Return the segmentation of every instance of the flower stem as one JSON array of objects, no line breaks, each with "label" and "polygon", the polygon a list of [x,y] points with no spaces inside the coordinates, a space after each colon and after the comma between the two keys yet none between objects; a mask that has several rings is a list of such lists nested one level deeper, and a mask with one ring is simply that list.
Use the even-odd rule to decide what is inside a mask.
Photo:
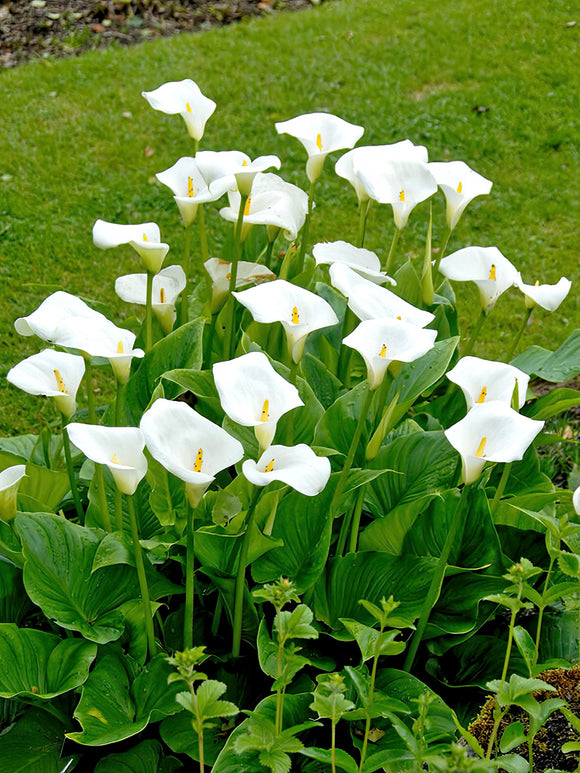
[{"label": "flower stem", "polygon": [[89,421],[90,424],[97,424],[95,402],[93,388],[93,370],[90,355],[84,355],[85,365],[85,380],[87,395],[87,405]]},{"label": "flower stem", "polygon": [[200,248],[202,263],[205,263],[209,257],[209,252],[204,205],[200,204],[198,207],[198,216],[197,214],[200,240]]},{"label": "flower stem", "polygon": [[359,202],[359,216],[358,239],[358,243],[361,248],[364,247],[366,232],[366,226],[372,202],[370,198],[366,201]]},{"label": "flower stem", "polygon": [[131,496],[127,496],[135,560],[139,582],[141,596],[144,608],[145,624],[149,654],[152,658],[156,653],[156,648],[151,610],[151,604],[149,591],[146,576],[142,548],[140,544],[136,514],[133,500]]},{"label": "flower stem", "polygon": [[526,312],[523,322],[514,339],[511,347],[507,356],[506,361],[509,362],[512,360],[521,338],[528,324],[534,308],[526,309]]},{"label": "flower stem", "polygon": [[70,441],[66,428],[66,421],[63,415],[62,420],[62,430],[63,446],[70,486],[71,486],[71,493],[77,514],[82,523],[84,518],[84,514],[76,481],[72,460]]},{"label": "flower stem", "polygon": [[484,310],[482,310],[478,319],[473,327],[470,338],[462,355],[462,357],[466,357],[471,354],[472,349],[476,339],[487,317],[487,316]]},{"label": "flower stem", "polygon": [[122,498],[122,494],[116,487],[115,492],[115,530],[122,532],[124,531],[123,521]]},{"label": "flower stem", "polygon": [[99,501],[99,509],[101,512],[101,517],[106,531],[110,532],[112,528],[106,493],[103,465],[95,463],[94,470],[94,479],[97,490],[97,494]]},{"label": "flower stem", "polygon": [[190,649],[193,645],[193,627],[194,605],[194,563],[195,559],[194,550],[194,508],[188,503],[188,512],[186,532],[186,562],[184,624],[184,650]]},{"label": "flower stem", "polygon": [[310,186],[308,198],[308,210],[303,227],[300,248],[297,259],[294,275],[299,275],[303,271],[306,248],[309,236],[310,223],[313,209],[314,192],[316,183],[316,181],[312,181]]},{"label": "flower stem", "polygon": [[332,773],[336,773],[336,755],[335,751],[336,747],[336,723],[331,720],[331,767]]},{"label": "flower stem", "polygon": [[352,523],[349,547],[349,553],[355,553],[357,549],[358,537],[363,504],[364,500],[365,486],[364,484],[359,487]]},{"label": "flower stem", "polygon": [[214,340],[218,314],[211,314],[211,319],[209,329],[209,333],[207,341],[204,368],[205,369],[211,368],[212,365],[213,355],[212,351],[213,347],[213,340]]},{"label": "flower stem", "polygon": [[494,515],[502,497],[513,465],[514,464],[510,462],[505,464],[502,473],[500,480],[498,484],[491,508],[492,515]]},{"label": "flower stem", "polygon": [[245,208],[249,197],[241,194],[237,221],[235,226],[234,235],[234,242],[230,273],[229,286],[229,324],[226,324],[226,328],[224,342],[224,359],[232,359],[235,347],[235,302],[232,294],[236,287],[238,267],[238,264],[242,253],[243,245],[241,237],[242,235],[243,221]]},{"label": "flower stem", "polygon": [[247,523],[246,530],[242,538],[242,544],[235,586],[234,611],[232,651],[232,656],[237,659],[240,653],[242,628],[245,575],[247,565],[251,534],[253,530],[255,509],[260,495],[260,489],[257,488],[254,492],[246,517]]},{"label": "flower stem", "polygon": [[119,427],[124,426],[126,422],[123,419],[123,415],[125,404],[126,385],[118,380],[117,379],[116,388],[115,411],[115,426]]},{"label": "flower stem", "polygon": [[435,272],[439,271],[440,264],[442,260],[445,255],[449,239],[452,231],[448,228],[445,235],[444,239],[439,252],[435,266]]},{"label": "flower stem", "polygon": [[468,512],[468,502],[471,491],[471,484],[466,484],[463,489],[462,496],[457,504],[447,536],[430,584],[420,616],[418,625],[408,650],[403,669],[410,672],[418,648],[423,636],[432,610],[440,594],[441,589],[451,549],[458,541],[458,537],[461,532],[460,528],[463,524],[464,517]]},{"label": "flower stem", "polygon": [[[543,605],[539,610],[536,632],[536,636],[534,652],[533,665],[536,666],[539,656],[539,647],[544,611],[545,607]],[[556,557],[556,555],[551,555],[550,562],[543,591],[543,595],[545,594],[549,586],[552,572]]]},{"label": "flower stem", "polygon": [[274,240],[270,240],[268,244],[266,250],[264,254],[264,258],[263,262],[266,267],[271,269],[272,256],[274,244]]},{"label": "flower stem", "polygon": [[184,254],[183,261],[186,278],[186,286],[182,292],[180,299],[180,306],[179,325],[187,324],[189,313],[189,294],[188,289],[191,282],[191,224],[185,227]]},{"label": "flower stem", "polygon": [[385,266],[385,272],[388,274],[392,264],[395,252],[395,249],[399,238],[400,232],[399,228],[395,228],[394,236],[393,237],[388,255]]},{"label": "flower stem", "polygon": [[515,609],[511,612],[508,639],[501,678],[501,684],[500,691],[503,687],[507,676],[513,641],[515,621],[516,615],[517,613]]},{"label": "flower stem", "polygon": [[[350,387],[350,365],[353,353],[353,349],[345,345],[341,345],[338,359],[336,375],[343,384],[348,388]],[[355,329],[358,321],[356,315],[347,305],[343,324],[342,337],[344,338]]]},{"label": "flower stem", "polygon": [[365,726],[365,731],[361,753],[361,757],[359,765],[359,773],[362,771],[366,757],[371,722],[370,709],[374,700],[374,692],[378,662],[380,654],[380,647],[384,626],[381,624],[379,635],[376,641],[375,650],[373,658],[373,663],[369,688],[367,712],[368,710]]},{"label": "flower stem", "polygon": [[152,316],[153,314],[152,307],[153,281],[154,273],[148,270],[147,273],[146,301],[145,340],[145,351],[148,352],[152,349]]}]

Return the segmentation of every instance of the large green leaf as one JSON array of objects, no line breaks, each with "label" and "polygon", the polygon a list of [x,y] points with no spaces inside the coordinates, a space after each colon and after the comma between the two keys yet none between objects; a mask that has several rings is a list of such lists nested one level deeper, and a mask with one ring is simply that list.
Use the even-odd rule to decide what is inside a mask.
[{"label": "large green leaf", "polygon": [[[50,512],[56,509],[65,495],[71,489],[67,472],[49,469],[29,463],[26,467],[26,475],[19,487],[19,495],[22,495],[22,506],[26,507],[28,497],[35,504],[34,510],[41,509],[39,505]],[[25,508],[33,510],[32,506]]]},{"label": "large green leaf", "polygon": [[66,762],[60,758],[63,742],[63,725],[52,715],[39,709],[33,708],[25,713],[14,726],[0,736],[0,773],[60,773],[66,768]]},{"label": "large green leaf", "polygon": [[311,354],[307,353],[303,356],[301,367],[306,379],[312,388],[323,408],[326,409],[337,399],[343,387],[341,383],[331,371],[327,368],[325,364]]},{"label": "large green leaf", "polygon": [[100,760],[95,769],[94,773],[158,773],[162,749],[159,742],[155,740],[145,740],[135,746],[127,751],[110,755]]},{"label": "large green leaf", "polygon": [[[364,404],[368,394],[368,387],[366,382],[362,382],[345,394],[340,397],[329,407],[321,418],[316,429],[314,445],[335,450],[345,455],[347,454]],[[364,449],[374,428],[372,420],[368,415],[359,446],[360,461],[364,460]]]},{"label": "large green leaf", "polygon": [[151,722],[157,721],[181,710],[175,698],[181,687],[176,683],[168,685],[167,678],[173,671],[163,654],[157,655],[135,676],[135,670],[122,651],[108,649],[98,660],[83,688],[81,698],[74,715],[81,725],[82,732],[67,733],[67,737],[84,745],[105,745],[123,740],[139,733]]},{"label": "large green leaf", "polygon": [[12,564],[0,560],[0,623],[19,623],[30,605],[29,601],[24,590],[21,570]]},{"label": "large green leaf", "polygon": [[[187,711],[183,711],[169,717],[162,722],[159,729],[161,737],[170,749],[177,753],[186,754],[195,760],[199,761],[199,749],[198,736],[193,727],[191,714]],[[232,722],[225,721],[204,730],[204,759],[206,765],[213,765],[225,743],[226,737],[222,730],[222,726],[227,729]]]},{"label": "large green leaf", "polygon": [[[138,425],[140,418],[150,401],[154,390],[161,376],[168,371],[178,368],[201,368],[203,356],[202,345],[204,320],[195,320],[182,326],[155,344],[147,355],[142,360],[138,368],[131,376],[127,385],[127,401],[128,413],[134,425]],[[169,399],[173,396],[168,394]]]},{"label": "large green leaf", "polygon": [[533,346],[516,357],[511,364],[531,375],[533,374],[547,381],[555,383],[564,382],[576,376],[580,371],[580,330],[576,329],[556,351],[552,352],[537,346]]},{"label": "large green leaf", "polygon": [[215,423],[221,424],[223,417],[223,412],[217,391],[214,382],[212,372],[208,370],[202,371],[198,370],[177,368],[163,374],[163,382],[177,385],[175,391],[179,394],[190,392],[195,396],[196,404],[196,410]]},{"label": "large green leaf", "polygon": [[172,526],[178,522],[186,523],[188,508],[184,482],[177,478],[166,470],[159,462],[150,457],[148,466],[147,479],[151,488],[150,501],[151,508],[162,526]]},{"label": "large green leaf", "polygon": [[339,618],[350,618],[366,624],[373,624],[372,618],[359,603],[362,598],[379,605],[382,597],[388,598],[391,594],[401,605],[391,617],[404,624],[411,622],[420,614],[436,563],[436,559],[413,556],[394,556],[384,553],[367,551],[331,559],[327,564],[325,572],[315,586],[314,601],[316,617],[336,630],[343,628]]},{"label": "large green leaf", "polygon": [[328,488],[316,497],[308,497],[291,490],[285,495],[278,506],[271,536],[282,541],[283,545],[270,551],[252,564],[252,575],[255,581],[261,583],[270,582],[282,576],[292,579],[297,585],[298,593],[302,593],[314,585],[322,572],[328,556],[332,527],[330,504],[333,489]]},{"label": "large green leaf", "polygon": [[0,698],[11,698],[19,696],[49,699],[78,687],[86,681],[90,666],[97,655],[97,646],[81,639],[60,639],[57,635],[30,629],[19,629],[15,624],[3,623],[0,626],[0,661],[2,665],[0,672]]},{"label": "large green leaf", "polygon": [[522,409],[522,413],[527,416],[536,420],[545,420],[559,415],[568,409],[576,407],[580,404],[580,391],[573,389],[562,388],[551,390],[549,393],[528,404]]},{"label": "large green leaf", "polygon": [[124,620],[119,608],[125,601],[140,596],[138,583],[135,570],[125,565],[108,566],[93,572],[93,563],[100,540],[93,530],[68,522],[62,517],[46,514],[21,514],[16,517],[16,528],[21,538],[26,562],[24,568],[24,584],[30,599],[41,608],[48,618],[53,619],[64,628],[79,631],[85,638],[98,643],[105,643],[119,638],[124,628]]}]

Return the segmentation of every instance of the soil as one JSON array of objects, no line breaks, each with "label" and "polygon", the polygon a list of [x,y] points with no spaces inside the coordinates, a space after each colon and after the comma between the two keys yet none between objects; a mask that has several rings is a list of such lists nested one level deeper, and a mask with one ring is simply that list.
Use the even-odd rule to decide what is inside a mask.
[{"label": "soil", "polygon": [[0,68],[14,67],[22,62],[38,58],[70,56],[112,44],[129,45],[160,36],[170,36],[185,30],[198,30],[235,22],[245,17],[297,10],[320,4],[324,0],[0,0]]}]

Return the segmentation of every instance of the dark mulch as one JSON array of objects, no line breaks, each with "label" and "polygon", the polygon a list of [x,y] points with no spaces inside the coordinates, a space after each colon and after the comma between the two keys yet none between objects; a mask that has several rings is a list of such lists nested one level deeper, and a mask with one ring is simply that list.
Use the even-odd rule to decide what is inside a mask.
[{"label": "dark mulch", "polygon": [[111,44],[130,45],[150,38],[173,35],[183,30],[198,30],[235,22],[246,16],[263,15],[304,8],[320,4],[323,0],[0,0],[0,67],[12,67],[24,61],[39,58],[72,55]]}]

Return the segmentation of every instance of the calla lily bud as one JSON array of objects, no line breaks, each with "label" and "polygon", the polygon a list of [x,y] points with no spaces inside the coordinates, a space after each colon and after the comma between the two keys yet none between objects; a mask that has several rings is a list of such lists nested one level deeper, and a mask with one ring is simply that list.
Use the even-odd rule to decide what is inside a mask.
[{"label": "calla lily bud", "polygon": [[445,435],[450,443],[462,456],[462,478],[466,484],[475,482],[479,477],[487,461],[507,463],[522,459],[525,452],[544,425],[544,421],[538,421],[522,416],[504,403],[496,401],[475,404],[466,417],[445,431]]},{"label": "calla lily bud", "polygon": [[469,410],[476,404],[493,401],[499,401],[508,406],[512,405],[512,400],[516,383],[518,388],[518,409],[524,405],[526,398],[526,393],[529,380],[529,375],[509,364],[487,360],[471,356],[461,358],[453,369],[446,374],[448,379],[459,386],[462,390]]},{"label": "calla lily bud", "polygon": [[197,84],[192,79],[185,79],[181,81],[167,82],[151,92],[142,92],[142,96],[146,99],[152,108],[167,114],[180,114],[185,122],[189,135],[198,142],[203,136],[206,122],[216,109],[216,103],[203,95]]},{"label": "calla lily bud", "polygon": [[302,444],[292,447],[273,445],[266,449],[257,462],[246,460],[242,466],[242,471],[245,477],[253,484],[259,486],[265,486],[274,481],[280,481],[285,483],[306,496],[315,496],[324,489],[330,476],[330,461],[325,457],[318,457],[309,446]]},{"label": "calla lily bud", "polygon": [[29,394],[42,395],[53,398],[57,407],[65,417],[70,418],[76,411],[76,395],[85,371],[85,360],[80,356],[47,349],[20,362],[9,371],[6,378],[11,383]]},{"label": "calla lily bud", "polygon": [[0,519],[5,522],[9,523],[14,519],[17,513],[17,497],[18,487],[21,480],[25,475],[25,465],[15,465],[0,472]]},{"label": "calla lily bud", "polygon": [[522,279],[521,275],[519,271],[515,280],[515,285],[524,293],[526,308],[532,309],[536,306],[540,306],[550,312],[555,311],[566,298],[571,288],[571,281],[562,276],[556,285],[546,284],[540,284],[539,281],[532,285],[525,284]]}]

